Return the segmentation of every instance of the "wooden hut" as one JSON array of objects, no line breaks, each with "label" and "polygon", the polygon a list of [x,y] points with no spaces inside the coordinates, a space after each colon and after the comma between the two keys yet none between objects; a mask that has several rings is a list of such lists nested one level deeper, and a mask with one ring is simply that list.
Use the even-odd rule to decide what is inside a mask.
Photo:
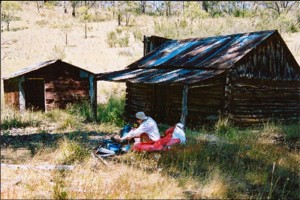
[{"label": "wooden hut", "polygon": [[226,117],[238,124],[248,124],[259,123],[269,120],[299,121],[300,117],[300,69],[298,64],[277,30],[272,30],[211,37],[177,40],[173,40],[152,36],[144,39],[145,56],[128,66],[123,70],[96,75],[96,80],[118,81],[127,83],[125,115],[129,120],[138,111],[143,111],[160,123],[174,124],[180,120],[190,126],[211,122],[218,120],[220,116]]},{"label": "wooden hut", "polygon": [[68,103],[72,103],[83,100],[89,100],[94,102],[96,98],[96,86],[93,73],[60,60],[49,60],[51,61],[41,62],[18,71],[8,77],[3,78],[4,80],[4,93],[6,105],[11,105],[21,110],[28,109],[32,109],[46,111],[55,108],[64,108]]}]

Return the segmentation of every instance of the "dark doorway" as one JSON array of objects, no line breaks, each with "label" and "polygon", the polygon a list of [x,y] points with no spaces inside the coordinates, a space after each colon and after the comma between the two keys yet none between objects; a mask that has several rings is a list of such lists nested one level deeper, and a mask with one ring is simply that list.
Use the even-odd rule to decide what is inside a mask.
[{"label": "dark doorway", "polygon": [[155,120],[159,123],[167,121],[166,120],[166,97],[167,89],[165,85],[156,85],[152,88],[154,88],[154,103],[153,107],[154,114],[153,116]]},{"label": "dark doorway", "polygon": [[44,80],[42,79],[34,80],[30,80],[30,79],[25,81],[25,88],[24,86],[25,95],[26,109],[40,110],[45,111],[45,104],[44,85]]}]

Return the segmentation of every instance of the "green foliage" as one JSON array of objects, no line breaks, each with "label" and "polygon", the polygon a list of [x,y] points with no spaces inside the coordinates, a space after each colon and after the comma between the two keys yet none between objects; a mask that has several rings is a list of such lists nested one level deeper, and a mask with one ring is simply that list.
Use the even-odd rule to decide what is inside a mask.
[{"label": "green foliage", "polygon": [[53,198],[57,200],[64,200],[68,199],[68,196],[66,191],[65,190],[65,184],[63,178],[64,175],[61,173],[59,173],[54,179],[55,185],[53,187]]},{"label": "green foliage", "polygon": [[89,9],[89,8],[85,6],[81,6],[78,10],[80,14],[80,20],[84,22],[88,22],[92,20],[92,15],[88,13]]},{"label": "green foliage", "polygon": [[16,15],[17,11],[21,11],[22,9],[20,3],[11,1],[4,1],[2,2],[1,3],[1,21],[5,22],[7,25],[7,31],[10,31],[9,26],[11,22],[12,21],[16,19]]},{"label": "green foliage", "polygon": [[55,5],[56,7],[57,2],[55,1],[46,1],[44,4],[44,5],[46,9],[51,9],[49,10],[54,9]]},{"label": "green foliage", "polygon": [[93,119],[93,113],[90,102],[88,101],[83,101],[81,102],[70,104],[67,106],[67,110],[70,114],[79,116],[84,119],[85,122],[91,122]]},{"label": "green foliage", "polygon": [[111,95],[113,96],[110,96],[107,103],[105,104],[98,104],[97,117],[97,121],[101,122],[101,123],[105,122],[106,123],[111,123],[119,126],[123,126],[124,124],[123,115],[125,103],[125,97],[123,96],[119,97],[115,96]]},{"label": "green foliage", "polygon": [[196,2],[187,2],[186,8],[185,8],[184,12],[184,16],[191,19],[192,21],[198,18],[206,18],[210,15],[209,14],[201,9],[200,10],[200,6],[199,3],[195,1]]},{"label": "green foliage", "polygon": [[216,122],[215,127],[215,129],[217,133],[218,134],[222,135],[226,135],[230,137],[233,136],[234,132],[236,131],[234,127],[233,126],[233,125],[229,120],[228,118],[221,118]]},{"label": "green foliage", "polygon": [[67,139],[65,139],[67,138],[63,139],[59,146],[60,146],[59,148],[61,151],[62,155],[59,161],[60,164],[71,164],[75,163],[82,162],[90,155],[89,150],[82,144],[76,141]]},{"label": "green foliage", "polygon": [[[110,48],[117,47],[128,47],[129,45],[129,34],[127,32],[122,34],[122,30],[121,32],[120,29],[116,29],[117,32],[114,31],[108,32],[106,41],[108,44]],[[121,34],[118,34],[119,33]]]},{"label": "green foliage", "polygon": [[41,27],[46,27],[44,26],[48,25],[49,22],[47,20],[43,19],[41,20],[37,20],[35,23]]},{"label": "green foliage", "polygon": [[143,41],[143,35],[140,29],[136,28],[133,32],[134,37],[136,41]]},{"label": "green foliage", "polygon": [[295,20],[291,18],[288,15],[282,14],[277,18],[278,26],[280,27],[278,28],[280,32],[292,32],[292,33],[300,31],[299,30]]},{"label": "green foliage", "polygon": [[116,46],[117,36],[116,32],[114,31],[110,31],[112,32],[108,32],[107,36],[107,40],[106,40],[110,48],[115,47]]},{"label": "green foliage", "polygon": [[[67,112],[63,110],[58,109],[55,109],[48,111],[45,115],[47,119],[51,122],[55,122],[57,125],[57,127],[56,127],[58,130],[73,129],[79,128],[83,121],[84,121],[84,117],[77,113],[71,111]],[[72,110],[71,108],[70,110]],[[80,112],[79,110],[78,112]]]},{"label": "green foliage", "polygon": [[40,117],[36,117],[40,113],[37,113],[37,114],[31,111],[28,111],[21,113],[18,111],[12,108],[6,107],[8,108],[2,109],[1,110],[1,129],[6,130],[13,128],[21,128],[30,127],[28,126],[36,127],[40,125],[42,119],[38,118]]}]

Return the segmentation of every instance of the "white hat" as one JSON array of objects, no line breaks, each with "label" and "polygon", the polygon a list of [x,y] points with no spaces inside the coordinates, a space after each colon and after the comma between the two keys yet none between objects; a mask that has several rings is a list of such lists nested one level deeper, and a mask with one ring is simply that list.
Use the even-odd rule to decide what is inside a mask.
[{"label": "white hat", "polygon": [[184,124],[180,123],[178,123],[175,125],[182,129],[184,128]]},{"label": "white hat", "polygon": [[147,119],[147,117],[144,112],[137,112],[135,116],[136,116],[137,119],[143,120]]}]

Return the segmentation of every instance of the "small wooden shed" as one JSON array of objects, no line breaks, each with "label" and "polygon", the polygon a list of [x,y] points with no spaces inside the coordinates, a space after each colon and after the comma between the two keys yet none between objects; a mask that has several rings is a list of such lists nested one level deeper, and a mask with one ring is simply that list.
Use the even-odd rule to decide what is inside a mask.
[{"label": "small wooden shed", "polygon": [[180,120],[190,126],[194,126],[205,123],[213,122],[221,117],[227,117],[237,124],[246,124],[261,123],[268,120],[299,121],[300,117],[300,69],[298,64],[277,30],[272,30],[212,37],[177,40],[163,38],[152,36],[144,39],[144,48],[145,56],[128,66],[123,70],[101,74],[96,74],[96,80],[127,82],[125,115],[129,120],[138,111],[143,111],[160,123],[173,124]]},{"label": "small wooden shed", "polygon": [[3,78],[4,80],[4,93],[6,105],[10,105],[20,109],[21,110],[28,109],[32,109],[46,111],[56,108],[64,108],[68,103],[72,103],[84,100],[89,100],[95,102],[96,92],[97,91],[93,73],[68,63],[58,60],[48,60],[50,61],[41,62],[25,68],[12,74],[11,76]]}]

